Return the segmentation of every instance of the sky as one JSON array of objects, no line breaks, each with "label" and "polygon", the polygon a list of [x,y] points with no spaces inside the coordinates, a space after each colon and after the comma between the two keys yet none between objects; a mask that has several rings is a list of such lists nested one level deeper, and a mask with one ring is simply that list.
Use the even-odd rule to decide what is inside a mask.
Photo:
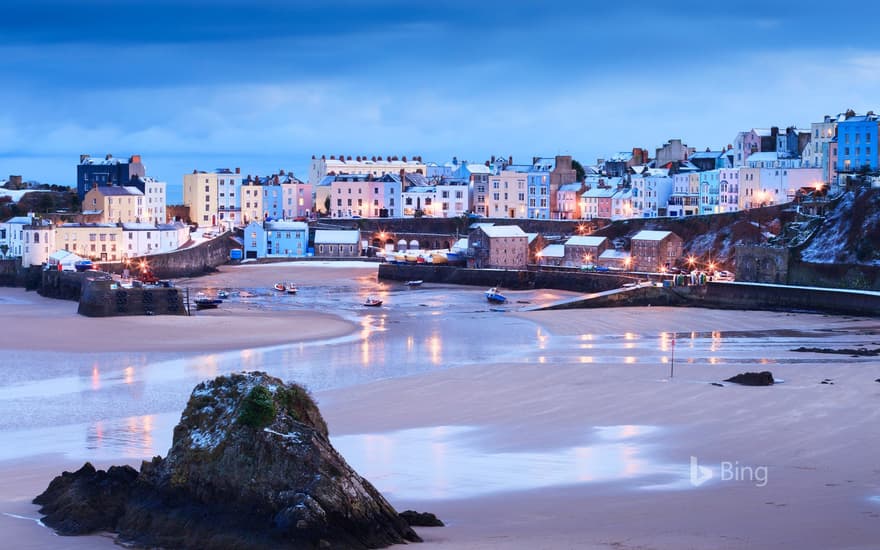
[{"label": "sky", "polygon": [[529,161],[532,156],[572,155],[584,163],[638,146],[652,151],[673,137],[701,150],[732,144],[737,132],[754,127],[803,126],[847,109],[880,111],[880,36],[868,22],[880,21],[880,1],[854,0],[842,6],[805,0],[740,0],[736,2],[651,1],[299,0],[30,0],[4,3],[0,35],[0,180],[13,173],[41,182],[74,185],[79,154],[142,155],[148,174],[168,182],[170,199],[187,171],[239,166],[246,174],[266,174],[285,168],[305,180],[311,155],[415,155],[442,163],[454,157],[481,162],[494,155]]}]

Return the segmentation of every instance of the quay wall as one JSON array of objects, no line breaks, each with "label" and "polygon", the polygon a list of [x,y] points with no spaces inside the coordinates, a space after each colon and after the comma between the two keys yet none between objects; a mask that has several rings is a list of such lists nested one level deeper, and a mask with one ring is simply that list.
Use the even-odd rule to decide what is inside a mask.
[{"label": "quay wall", "polygon": [[377,274],[379,279],[402,281],[413,280],[421,280],[428,282],[489,287],[495,286],[515,290],[538,288],[549,288],[588,293],[604,291],[620,287],[624,283],[632,281],[632,277],[614,274],[596,273],[490,269],[474,269],[444,265],[437,266],[426,264],[397,264],[381,263]]},{"label": "quay wall", "polygon": [[181,288],[152,287],[126,288],[117,287],[110,279],[87,279],[82,286],[82,295],[79,302],[78,313],[85,316],[94,317],[126,316],[135,315],[186,315],[185,299]]},{"label": "quay wall", "polygon": [[599,296],[586,297],[552,305],[545,309],[558,309],[651,306],[683,306],[728,309],[784,311],[805,311],[843,315],[880,316],[880,293],[835,289],[826,289],[750,283],[732,283],[710,282],[704,285],[676,287],[645,287]]}]

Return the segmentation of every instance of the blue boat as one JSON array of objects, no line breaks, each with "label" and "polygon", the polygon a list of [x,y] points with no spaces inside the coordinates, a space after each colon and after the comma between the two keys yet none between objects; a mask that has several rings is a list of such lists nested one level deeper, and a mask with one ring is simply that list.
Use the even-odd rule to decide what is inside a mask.
[{"label": "blue boat", "polygon": [[508,300],[503,294],[499,293],[496,287],[491,287],[485,294],[487,300],[491,303],[504,303]]}]

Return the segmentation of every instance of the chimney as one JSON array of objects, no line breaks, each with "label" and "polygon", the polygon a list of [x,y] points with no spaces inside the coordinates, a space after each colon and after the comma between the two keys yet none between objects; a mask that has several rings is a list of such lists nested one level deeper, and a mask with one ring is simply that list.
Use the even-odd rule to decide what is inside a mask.
[{"label": "chimney", "polygon": [[486,160],[488,161],[485,161],[485,166],[488,167],[490,166],[490,161]]},{"label": "chimney", "polygon": [[508,160],[508,164],[511,165],[513,164],[513,157],[511,156],[509,156]]},{"label": "chimney", "polygon": [[129,163],[141,163],[141,157],[138,153],[138,155],[132,155],[129,160]]},{"label": "chimney", "polygon": [[235,174],[239,174],[241,173],[240,171],[240,167],[236,167],[235,170]]},{"label": "chimney", "polygon": [[80,157],[80,164],[82,164],[85,160],[90,158],[91,157],[87,154],[81,154]]},{"label": "chimney", "polygon": [[402,183],[405,183],[405,170],[400,168],[399,175]]},{"label": "chimney", "polygon": [[284,169],[280,169],[279,172],[280,175],[283,176],[285,175],[285,171]]}]

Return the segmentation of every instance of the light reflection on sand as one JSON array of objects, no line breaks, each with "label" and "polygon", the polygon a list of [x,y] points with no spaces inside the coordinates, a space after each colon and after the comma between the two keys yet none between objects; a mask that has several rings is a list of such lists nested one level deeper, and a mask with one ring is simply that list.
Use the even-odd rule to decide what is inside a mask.
[{"label": "light reflection on sand", "polygon": [[660,428],[652,426],[623,425],[599,427],[586,431],[584,444],[566,448],[512,452],[497,452],[482,447],[479,443],[483,429],[469,426],[439,426],[373,434],[346,435],[332,438],[334,445],[357,471],[373,482],[381,492],[402,499],[432,500],[466,498],[486,494],[582,483],[624,482],[635,487],[652,487],[656,482],[667,486],[684,484],[687,473],[683,465],[663,464],[651,458],[651,451],[657,444],[644,441],[644,437],[658,433]]}]

